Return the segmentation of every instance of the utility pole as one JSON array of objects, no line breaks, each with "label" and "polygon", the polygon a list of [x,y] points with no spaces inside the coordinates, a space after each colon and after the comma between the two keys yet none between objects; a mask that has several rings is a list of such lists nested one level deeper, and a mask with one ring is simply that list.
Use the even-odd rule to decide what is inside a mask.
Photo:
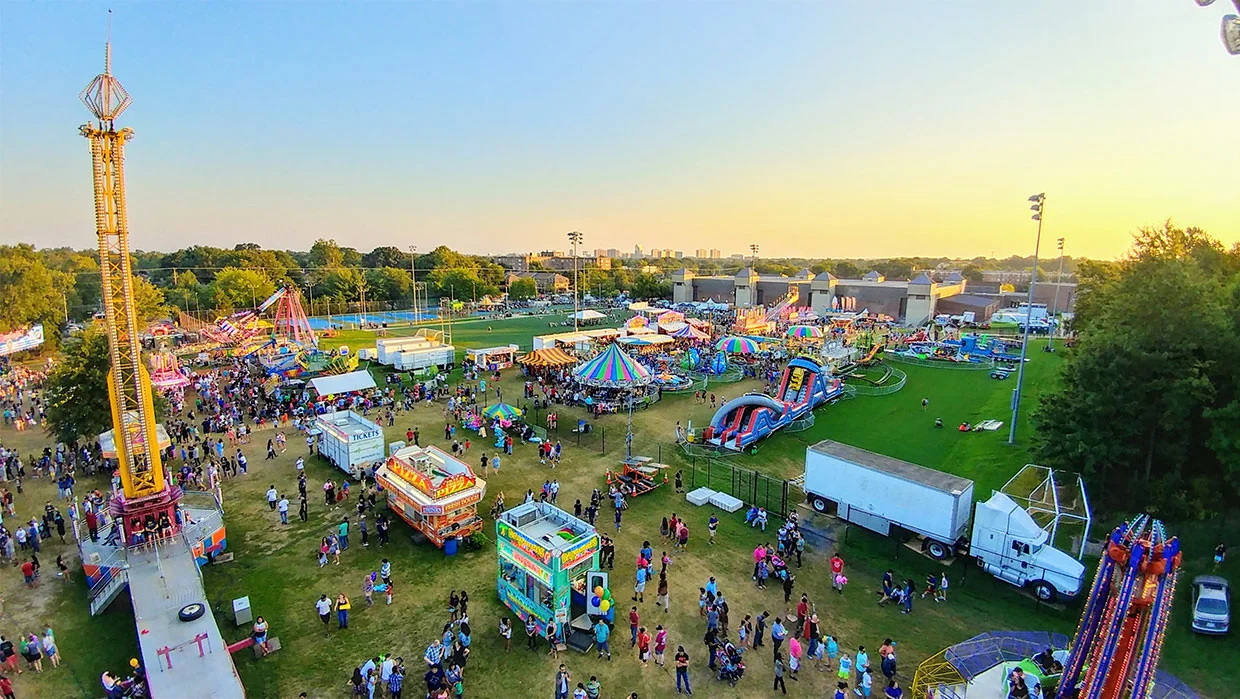
[{"label": "utility pole", "polygon": [[572,242],[573,266],[574,321],[574,330],[576,333],[579,329],[579,297],[578,274],[578,245],[581,241],[583,237],[582,233],[576,231],[572,231],[568,233],[568,239]]},{"label": "utility pole", "polygon": [[756,259],[758,255],[759,249],[759,245],[755,243],[749,246],[752,254],[751,261],[751,267],[753,267],[756,273]]},{"label": "utility pole", "polygon": [[[1057,246],[1059,253],[1059,267],[1056,280],[1056,284],[1051,312],[1052,314],[1059,315],[1058,302],[1059,293],[1062,282],[1062,275],[1064,260],[1064,238],[1060,237],[1057,241]],[[1051,344],[1053,336],[1060,334],[1061,323],[1057,322],[1052,330],[1048,335],[1048,346]]]},{"label": "utility pole", "polygon": [[417,245],[410,245],[409,249],[411,256],[410,262],[411,280],[413,304],[413,317],[415,324],[419,318],[418,311],[417,286],[415,264]]},{"label": "utility pole", "polygon": [[1028,201],[1035,203],[1030,207],[1034,213],[1031,218],[1037,221],[1037,233],[1035,241],[1035,251],[1030,282],[1018,372],[1017,385],[1013,395],[1012,406],[1012,416],[1008,444],[1015,444],[1019,411],[1030,329],[1032,322],[1032,311],[1037,272],[1045,194],[1040,193],[1029,197]]}]

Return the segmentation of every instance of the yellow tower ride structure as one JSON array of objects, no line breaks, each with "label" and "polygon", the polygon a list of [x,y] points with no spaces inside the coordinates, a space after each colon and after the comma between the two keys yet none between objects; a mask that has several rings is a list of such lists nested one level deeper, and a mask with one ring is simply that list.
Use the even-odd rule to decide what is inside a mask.
[{"label": "yellow tower ride structure", "polygon": [[105,69],[79,95],[96,120],[80,127],[81,135],[89,139],[92,155],[95,210],[102,282],[102,295],[111,361],[108,384],[117,457],[124,495],[112,504],[115,514],[125,514],[126,542],[133,543],[153,533],[170,534],[176,527],[175,508],[180,489],[168,488],[161,459],[150,376],[141,359],[128,237],[124,169],[124,147],[133,134],[132,128],[117,129],[114,120],[130,106],[132,99],[112,73],[110,40],[105,49]]}]

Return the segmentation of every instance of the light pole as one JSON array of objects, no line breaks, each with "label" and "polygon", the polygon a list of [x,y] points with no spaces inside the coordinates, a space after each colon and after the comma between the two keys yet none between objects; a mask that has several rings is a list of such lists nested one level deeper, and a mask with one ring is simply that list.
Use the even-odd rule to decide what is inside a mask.
[{"label": "light pole", "polygon": [[313,281],[307,276],[304,283],[307,290],[310,308],[310,316],[313,317],[314,313]]},{"label": "light pole", "polygon": [[1034,256],[1025,318],[1016,389],[1014,390],[1012,402],[1012,416],[1008,444],[1015,444],[1018,417],[1028,345],[1030,327],[1032,323],[1032,311],[1037,272],[1045,194],[1040,193],[1029,197],[1028,201],[1034,202],[1030,208],[1034,213],[1031,218],[1038,222]]},{"label": "light pole", "polygon": [[411,256],[410,263],[413,309],[413,322],[417,323],[418,317],[418,305],[416,281],[415,261],[417,248],[417,245],[410,245],[409,249]]},{"label": "light pole", "polygon": [[756,260],[759,250],[759,245],[755,243],[749,246],[752,254],[751,262],[751,266],[754,267],[754,271],[756,272]]},{"label": "light pole", "polygon": [[[1054,296],[1051,313],[1059,315],[1058,302],[1059,291],[1062,284],[1062,275],[1064,259],[1064,238],[1060,237],[1057,241],[1057,247],[1059,254],[1059,268],[1057,274]],[[1058,335],[1062,323],[1057,322],[1052,333],[1048,333],[1048,346],[1051,344],[1053,335]]]},{"label": "light pole", "polygon": [[578,264],[577,253],[578,245],[582,240],[583,234],[577,231],[572,231],[567,234],[569,239],[572,243],[573,265],[574,321],[574,330],[576,333],[579,329],[579,299],[578,276]]}]

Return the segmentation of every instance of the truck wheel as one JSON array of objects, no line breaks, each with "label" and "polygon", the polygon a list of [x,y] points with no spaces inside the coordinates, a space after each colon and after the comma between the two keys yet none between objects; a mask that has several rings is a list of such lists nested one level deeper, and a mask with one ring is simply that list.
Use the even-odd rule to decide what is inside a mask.
[{"label": "truck wheel", "polygon": [[814,510],[819,513],[827,513],[829,506],[828,501],[823,498],[816,496],[811,496],[811,505]]},{"label": "truck wheel", "polygon": [[937,560],[945,560],[950,554],[950,548],[942,543],[940,542],[931,540],[927,542],[926,550],[930,557]]},{"label": "truck wheel", "polygon": [[1042,580],[1037,580],[1029,584],[1033,593],[1039,600],[1046,602],[1053,602],[1057,596],[1057,589],[1051,584]]}]

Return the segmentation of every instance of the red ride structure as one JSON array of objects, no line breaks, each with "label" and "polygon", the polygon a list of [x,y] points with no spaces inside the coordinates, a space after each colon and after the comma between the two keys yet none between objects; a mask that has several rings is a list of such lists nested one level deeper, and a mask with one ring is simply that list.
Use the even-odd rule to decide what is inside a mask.
[{"label": "red ride structure", "polygon": [[1145,699],[1151,691],[1169,617],[1181,560],[1178,538],[1167,538],[1162,522],[1140,515],[1114,530],[1109,538],[1058,688],[1057,699]]}]

